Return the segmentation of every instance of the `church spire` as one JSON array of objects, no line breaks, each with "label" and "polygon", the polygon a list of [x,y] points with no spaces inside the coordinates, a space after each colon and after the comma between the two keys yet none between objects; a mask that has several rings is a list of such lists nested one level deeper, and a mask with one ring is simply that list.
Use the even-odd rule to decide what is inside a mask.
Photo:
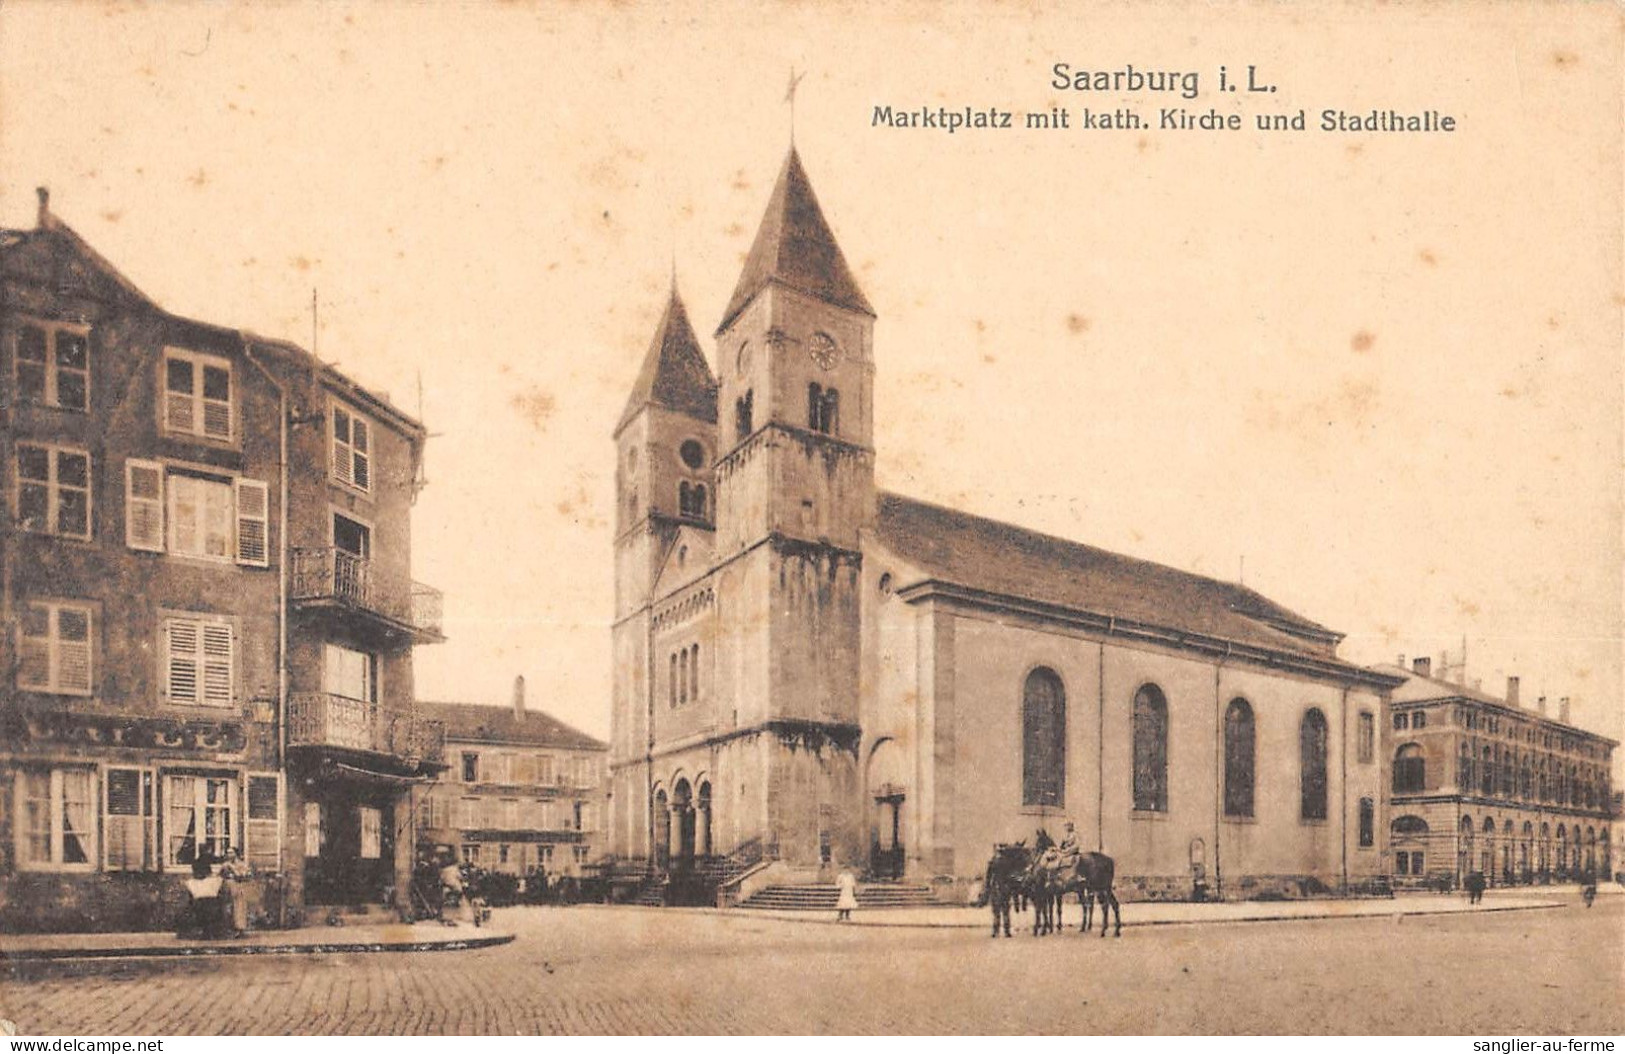
[{"label": "church spire", "polygon": [[716,421],[717,383],[701,350],[676,286],[674,266],[668,301],[616,429],[617,434],[644,406],[655,405],[711,423]]},{"label": "church spire", "polygon": [[775,282],[833,305],[874,317],[875,313],[858,286],[823,215],[793,144],[781,171],[741,275],[717,331],[719,335],[765,286]]}]

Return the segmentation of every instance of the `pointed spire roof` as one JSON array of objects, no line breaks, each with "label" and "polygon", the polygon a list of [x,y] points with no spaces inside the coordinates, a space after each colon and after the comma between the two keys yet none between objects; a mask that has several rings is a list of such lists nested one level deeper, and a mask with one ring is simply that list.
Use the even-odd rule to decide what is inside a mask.
[{"label": "pointed spire roof", "polygon": [[701,350],[684,306],[673,281],[668,302],[616,429],[617,434],[644,406],[656,405],[712,423],[717,419],[717,383]]},{"label": "pointed spire roof", "polygon": [[775,282],[828,303],[874,317],[875,312],[859,288],[824,217],[796,150],[791,146],[741,275],[717,331],[723,331],[764,287]]}]

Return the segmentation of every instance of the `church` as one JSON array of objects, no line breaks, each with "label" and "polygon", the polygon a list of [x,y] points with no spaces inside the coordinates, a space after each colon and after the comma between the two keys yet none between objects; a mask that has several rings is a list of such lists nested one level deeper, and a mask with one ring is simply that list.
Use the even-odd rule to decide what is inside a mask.
[{"label": "church", "polygon": [[674,287],[615,432],[617,489],[609,851],[669,874],[720,873],[717,862],[774,859],[791,881],[826,881],[837,870],[931,886],[947,899],[980,877],[994,845],[1074,824],[1080,845],[1113,855],[1124,897],[1300,895],[1374,885],[1386,872],[1387,696],[1400,679],[1338,658],[1339,634],[1246,588],[876,489],[873,390],[886,356],[873,342],[876,311],[857,284],[792,146],[707,356]]}]

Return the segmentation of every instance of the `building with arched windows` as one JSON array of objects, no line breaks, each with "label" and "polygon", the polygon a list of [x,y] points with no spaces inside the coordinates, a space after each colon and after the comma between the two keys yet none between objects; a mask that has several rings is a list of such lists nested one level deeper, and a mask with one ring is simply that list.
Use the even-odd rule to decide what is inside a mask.
[{"label": "building with arched windows", "polygon": [[1411,667],[1382,667],[1407,677],[1392,695],[1393,758],[1390,803],[1390,839],[1395,883],[1402,886],[1454,884],[1469,872],[1480,871],[1494,885],[1575,880],[1583,874],[1612,875],[1616,865],[1611,827],[1618,816],[1611,784],[1613,740],[1570,725],[1567,699],[1560,700],[1556,717],[1549,717],[1544,696],[1531,708],[1521,704],[1518,678],[1509,676],[1505,699],[1433,676],[1430,658],[1418,657]]},{"label": "building with arched windows", "polygon": [[618,453],[610,849],[671,874],[716,874],[762,858],[777,858],[791,880],[827,877],[838,867],[937,885],[979,878],[993,846],[1075,823],[1081,842],[1115,856],[1128,895],[1295,893],[1363,884],[1386,874],[1386,692],[1400,680],[1339,659],[1339,635],[1250,589],[877,490],[874,479],[874,310],[858,287],[792,149],[715,336],[714,373],[674,288],[614,436]]}]

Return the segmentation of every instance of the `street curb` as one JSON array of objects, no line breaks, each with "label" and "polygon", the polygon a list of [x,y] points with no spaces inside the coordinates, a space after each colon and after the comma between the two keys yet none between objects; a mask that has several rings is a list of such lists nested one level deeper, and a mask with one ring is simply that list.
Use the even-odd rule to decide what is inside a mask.
[{"label": "street curb", "polygon": [[463,951],[496,946],[514,942],[515,934],[499,934],[484,937],[394,942],[366,941],[330,941],[302,944],[164,946],[36,949],[17,951],[0,950],[0,968],[12,964],[85,960],[136,959],[182,959],[235,956],[359,953]]},{"label": "street curb", "polygon": [[[1489,905],[1470,911],[1443,909],[1357,913],[1324,912],[1288,915],[1252,915],[1232,918],[1124,920],[1123,928],[1232,925],[1274,922],[1388,920],[1428,916],[1465,916],[1489,912],[1532,911],[1564,908],[1569,905],[1562,902],[1546,902],[1537,904]],[[835,926],[851,929],[880,928],[894,929],[979,930],[986,928],[985,920],[974,925],[956,922],[882,921],[841,922],[831,918],[815,917],[800,918],[784,914],[770,914],[749,909],[667,908],[648,908],[649,911],[686,912],[760,921]]]}]

